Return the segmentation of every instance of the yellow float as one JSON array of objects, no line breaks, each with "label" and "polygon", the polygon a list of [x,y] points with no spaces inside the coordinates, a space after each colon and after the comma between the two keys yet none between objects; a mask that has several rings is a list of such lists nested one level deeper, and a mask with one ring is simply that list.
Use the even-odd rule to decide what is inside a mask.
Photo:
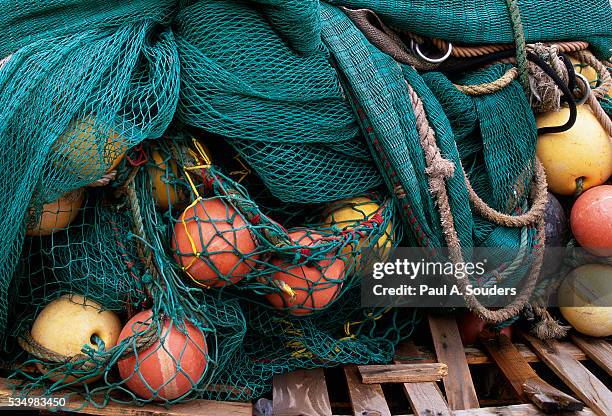
[{"label": "yellow float", "polygon": [[[584,190],[603,184],[612,174],[612,141],[589,107],[585,105],[577,106],[577,118],[573,127],[566,131],[558,133],[547,133],[539,136],[537,144],[537,155],[544,167],[549,188],[551,192],[562,195],[573,195],[580,186]],[[569,109],[564,107],[560,111],[542,114],[536,118],[537,128],[562,125],[569,119]]]},{"label": "yellow float", "polygon": [[84,189],[80,188],[65,195],[53,202],[49,203],[43,205],[40,217],[36,223],[29,225],[26,231],[26,236],[46,236],[63,229],[69,226],[75,219],[83,203],[84,197]]}]

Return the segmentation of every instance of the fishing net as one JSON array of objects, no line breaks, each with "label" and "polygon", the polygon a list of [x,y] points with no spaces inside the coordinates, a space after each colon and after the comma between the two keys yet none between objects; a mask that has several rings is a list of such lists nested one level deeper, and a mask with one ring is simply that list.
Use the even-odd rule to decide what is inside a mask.
[{"label": "fishing net", "polygon": [[[501,272],[473,284],[488,285],[500,278],[515,282],[531,280],[541,244],[542,176],[534,160],[537,134],[533,111],[542,107],[531,56],[532,88],[522,85],[515,69],[516,20],[503,2],[333,0],[328,2],[264,0],[253,1],[141,0],[131,2],[62,0],[27,4],[3,3],[0,73],[0,151],[2,194],[0,227],[5,239],[0,251],[0,330],[9,359],[24,363],[13,376],[24,381],[15,393],[22,395],[68,391],[101,408],[110,401],[173,403],[191,398],[249,400],[269,390],[273,375],[294,369],[391,361],[396,343],[410,335],[419,318],[412,310],[359,308],[360,278],[371,261],[385,259],[398,244],[432,249],[449,245],[454,253],[469,259],[471,248],[481,246],[516,249],[516,256],[501,255],[491,267]],[[526,42],[577,41],[564,47],[577,55],[588,45],[600,60],[611,58],[612,11],[606,0],[572,2],[518,2]],[[77,314],[94,313],[117,330],[112,334],[95,332],[65,350],[36,321],[60,307]],[[459,50],[445,65],[418,62],[416,43],[429,52],[440,52],[449,41]],[[558,51],[549,45],[530,45],[527,52],[554,69],[565,67],[555,60]],[[467,303],[491,323],[516,317],[519,306],[496,316]],[[354,12],[366,8],[372,19],[359,23]],[[604,111],[610,111],[609,96],[596,92]],[[485,93],[469,93],[470,87],[497,84]],[[494,59],[470,46],[490,45]],[[599,71],[593,91],[608,85]],[[216,158],[208,150],[226,144]]]},{"label": "fishing net", "polygon": [[[399,340],[410,334],[418,320],[414,313],[360,308],[359,278],[371,256],[386,256],[402,237],[392,205],[374,193],[320,208],[320,214],[302,218],[307,227],[287,230],[262,212],[244,188],[212,166],[206,149],[199,141],[186,137],[182,140],[167,140],[142,144],[128,155],[129,162],[111,187],[89,189],[84,206],[70,225],[51,234],[28,237],[27,255],[17,280],[16,324],[11,333],[32,357],[13,376],[27,380],[16,393],[25,396],[43,387],[48,394],[59,390],[80,395],[97,407],[114,402],[174,402],[195,397],[230,400],[248,400],[260,396],[270,388],[273,375],[299,368],[389,361]],[[86,333],[97,330],[78,350],[60,352],[62,344],[49,339],[49,329],[37,321],[51,321],[57,302],[72,305],[75,314],[93,310],[99,322],[126,322],[118,339],[96,328],[79,328]],[[161,373],[160,364],[169,367]]]}]

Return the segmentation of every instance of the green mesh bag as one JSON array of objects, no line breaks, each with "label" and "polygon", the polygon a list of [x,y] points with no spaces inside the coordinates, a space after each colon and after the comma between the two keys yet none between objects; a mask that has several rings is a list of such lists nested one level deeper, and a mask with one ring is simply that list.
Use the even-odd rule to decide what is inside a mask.
[{"label": "green mesh bag", "polygon": [[[26,381],[14,392],[22,398],[40,391],[82,395],[96,407],[113,402],[156,402],[173,403],[194,398],[251,400],[270,390],[273,375],[299,368],[311,368],[349,363],[386,362],[392,358],[395,345],[412,331],[418,320],[414,314],[378,309],[359,308],[359,273],[365,269],[366,249],[378,248],[383,257],[402,237],[392,206],[373,193],[350,201],[339,201],[302,220],[308,225],[284,244],[278,243],[293,234],[264,214],[242,186],[210,165],[205,149],[196,141],[165,140],[141,145],[128,155],[129,162],[118,175],[117,184],[102,190],[89,190],[90,198],[71,225],[46,236],[28,237],[30,257],[39,259],[40,269],[34,272],[30,258],[18,280],[17,325],[11,332],[31,357],[13,376]],[[117,322],[127,321],[117,342],[100,333],[85,341],[82,350],[58,354],[41,333],[36,323],[58,301],[69,302],[72,307],[96,310],[98,318],[116,309]],[[191,238],[203,244],[194,258],[215,272],[216,285],[202,279],[188,259],[193,253],[183,253],[170,241],[182,239],[176,230],[195,218],[196,226]],[[107,258],[97,277],[86,285],[82,276],[93,273],[99,257]],[[239,243],[242,230],[256,243],[256,249],[246,249]],[[134,288],[116,283],[114,291],[109,290],[111,269],[116,279],[125,278]],[[162,381],[150,375],[163,358],[166,367]],[[38,290],[31,290],[36,274],[44,275]],[[218,261],[229,257],[234,263],[230,268]],[[203,238],[208,229],[213,230],[214,239]],[[27,371],[33,363],[39,372]]]}]

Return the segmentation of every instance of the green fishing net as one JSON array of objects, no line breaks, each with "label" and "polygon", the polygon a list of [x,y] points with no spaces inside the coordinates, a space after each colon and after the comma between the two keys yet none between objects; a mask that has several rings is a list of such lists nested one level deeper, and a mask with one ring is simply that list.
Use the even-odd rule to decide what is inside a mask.
[{"label": "green fishing net", "polygon": [[[491,95],[465,96],[452,84],[479,84],[497,79],[509,68],[505,63],[470,69],[466,73],[418,72],[374,47],[338,6],[370,9],[403,37],[411,33],[461,44],[514,43],[508,10],[504,1],[297,1],[164,0],[110,1],[57,0],[24,4],[1,0],[0,85],[0,180],[2,191],[0,229],[5,239],[0,249],[0,327],[6,356],[22,365],[13,377],[24,381],[15,394],[65,392],[82,395],[96,407],[113,402],[176,402],[191,398],[249,400],[269,391],[273,375],[299,368],[389,362],[400,339],[410,335],[419,318],[410,310],[359,308],[359,283],[372,252],[381,260],[397,245],[440,247],[446,245],[441,216],[429,186],[429,173],[413,107],[414,94],[420,99],[442,157],[455,167],[445,183],[454,227],[462,247],[513,247],[527,258],[539,242],[534,225],[510,229],[479,216],[470,202],[466,179],[486,204],[505,214],[517,215],[529,211],[537,128],[528,100],[517,80]],[[600,59],[611,57],[612,11],[607,1],[581,2],[518,1],[527,41],[587,40]],[[124,328],[121,341],[101,333],[84,340],[68,360],[37,337],[36,320],[48,305],[63,304],[77,312],[93,311]],[[203,146],[208,139],[227,146],[216,156]],[[527,266],[505,277],[519,282]],[[515,260],[501,257],[500,268]],[[168,371],[159,376],[160,360]],[[238,172],[228,167],[239,160]],[[601,104],[609,112],[609,99]]]}]

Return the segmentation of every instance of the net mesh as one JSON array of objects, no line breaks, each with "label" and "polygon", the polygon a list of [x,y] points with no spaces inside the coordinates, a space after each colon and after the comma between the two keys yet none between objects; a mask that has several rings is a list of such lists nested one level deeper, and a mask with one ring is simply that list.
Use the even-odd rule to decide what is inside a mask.
[{"label": "net mesh", "polygon": [[[338,6],[371,9],[404,37],[410,32],[463,44],[514,43],[505,2],[332,0],[172,1],[159,0],[111,1],[54,0],[28,3],[2,1],[0,60],[0,181],[2,189],[0,228],[5,240],[0,247],[0,324],[5,356],[22,364],[12,377],[24,380],[15,394],[26,395],[63,391],[81,395],[97,408],[111,402],[176,402],[192,398],[248,400],[269,391],[273,375],[299,368],[389,362],[400,339],[410,336],[419,319],[413,310],[359,308],[360,276],[372,258],[384,259],[397,244],[440,248],[445,242],[440,215],[431,192],[410,89],[420,98],[442,156],[453,164],[456,172],[445,181],[455,229],[462,246],[514,247],[527,259],[538,242],[534,227],[510,228],[492,222],[474,213],[461,167],[478,195],[491,207],[513,216],[529,211],[536,137],[534,115],[520,85],[515,81],[496,92],[479,96],[464,95],[452,84],[477,84],[498,79],[510,66],[498,64],[460,74],[422,73],[393,59],[371,44]],[[519,1],[527,41],[587,40],[600,59],[609,59],[612,45],[612,11],[606,0],[574,2]],[[45,326],[55,307],[103,319],[113,331],[89,333],[68,349],[52,340],[69,326],[54,318]],[[522,280],[525,266],[501,277]],[[500,256],[498,268],[516,260]],[[604,109],[610,112],[610,97],[600,100]]]}]

